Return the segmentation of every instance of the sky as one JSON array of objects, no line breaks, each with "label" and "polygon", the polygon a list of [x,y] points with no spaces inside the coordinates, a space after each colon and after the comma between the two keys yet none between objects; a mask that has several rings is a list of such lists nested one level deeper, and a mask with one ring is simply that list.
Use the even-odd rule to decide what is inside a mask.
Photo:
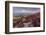
[{"label": "sky", "polygon": [[36,8],[24,7],[13,7],[13,16],[22,15],[23,13],[27,14],[25,13],[33,14],[39,12],[40,12],[40,8]]}]

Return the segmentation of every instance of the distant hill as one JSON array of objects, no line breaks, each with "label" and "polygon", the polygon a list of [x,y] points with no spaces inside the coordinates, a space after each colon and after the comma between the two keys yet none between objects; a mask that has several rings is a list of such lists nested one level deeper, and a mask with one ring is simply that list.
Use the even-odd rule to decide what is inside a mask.
[{"label": "distant hill", "polygon": [[[32,15],[32,13],[17,13],[13,14],[13,16],[25,16]],[[35,14],[34,12],[33,14]]]},{"label": "distant hill", "polygon": [[20,16],[31,15],[31,13],[15,13],[17,14],[13,14],[13,16]]}]

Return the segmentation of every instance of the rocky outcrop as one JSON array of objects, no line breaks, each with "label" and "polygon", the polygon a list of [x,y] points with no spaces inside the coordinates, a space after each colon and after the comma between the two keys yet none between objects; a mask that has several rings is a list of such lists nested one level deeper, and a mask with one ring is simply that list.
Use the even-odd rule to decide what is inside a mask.
[{"label": "rocky outcrop", "polygon": [[16,26],[16,28],[19,27],[17,28],[24,27],[40,27],[40,13],[36,13],[31,15],[21,17],[21,19],[15,19],[16,17],[14,15],[13,24],[14,29]]}]

